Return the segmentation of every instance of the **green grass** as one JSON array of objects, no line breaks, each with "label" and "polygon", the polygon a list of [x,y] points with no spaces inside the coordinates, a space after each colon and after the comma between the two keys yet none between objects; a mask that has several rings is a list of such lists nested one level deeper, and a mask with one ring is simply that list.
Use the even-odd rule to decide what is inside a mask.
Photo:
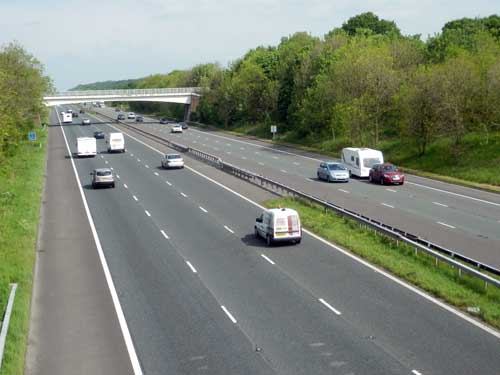
[{"label": "green grass", "polygon": [[493,286],[486,288],[482,280],[466,274],[458,275],[457,269],[443,262],[435,263],[435,259],[422,252],[415,253],[415,249],[400,242],[398,246],[395,241],[363,227],[354,221],[340,216],[332,212],[325,213],[323,209],[319,206],[303,200],[291,198],[277,198],[265,202],[266,207],[275,207],[279,205],[296,209],[300,215],[303,226],[322,237],[339,245],[380,267],[458,308],[464,311],[469,307],[480,307],[480,313],[475,316],[492,326],[500,329],[500,289]]},{"label": "green grass", "polygon": [[29,323],[34,260],[39,218],[39,212],[45,167],[46,143],[47,135],[45,130],[37,129],[38,141],[34,143],[24,142],[16,151],[15,155],[6,160],[4,164],[0,165],[0,316],[4,313],[10,290],[9,283],[18,283],[3,360],[1,375],[22,375],[24,371],[24,363]]}]

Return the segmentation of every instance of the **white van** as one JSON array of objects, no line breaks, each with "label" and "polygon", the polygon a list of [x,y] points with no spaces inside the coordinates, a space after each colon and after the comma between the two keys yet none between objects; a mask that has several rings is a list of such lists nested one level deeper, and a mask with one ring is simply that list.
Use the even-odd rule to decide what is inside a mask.
[{"label": "white van", "polygon": [[106,142],[108,145],[108,152],[125,152],[125,148],[124,139],[123,133],[110,133],[109,136],[108,140]]},{"label": "white van", "polygon": [[256,237],[261,237],[265,238],[268,246],[270,246],[275,242],[287,241],[297,243],[297,244],[301,242],[302,234],[300,219],[298,214],[295,210],[287,208],[278,208],[264,211],[256,220],[254,229]]},{"label": "white van", "polygon": [[341,156],[342,161],[348,169],[351,174],[360,177],[368,177],[371,167],[376,164],[384,163],[383,155],[381,151],[368,148],[343,148]]},{"label": "white van", "polygon": [[86,156],[95,157],[97,153],[97,146],[96,139],[93,137],[81,137],[77,138],[77,156],[80,157]]},{"label": "white van", "polygon": [[62,115],[63,119],[63,123],[72,123],[73,119],[72,113],[67,112],[63,112]]}]

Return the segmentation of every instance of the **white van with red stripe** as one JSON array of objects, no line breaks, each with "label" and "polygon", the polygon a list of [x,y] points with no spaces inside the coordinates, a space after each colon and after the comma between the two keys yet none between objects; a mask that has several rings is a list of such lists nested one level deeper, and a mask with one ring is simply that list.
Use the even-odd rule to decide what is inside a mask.
[{"label": "white van with red stripe", "polygon": [[277,208],[264,211],[256,220],[255,227],[255,233],[256,237],[261,237],[265,238],[268,246],[270,246],[274,243],[283,241],[292,242],[297,244],[301,242],[302,234],[300,219],[298,214],[295,210],[287,208]]}]

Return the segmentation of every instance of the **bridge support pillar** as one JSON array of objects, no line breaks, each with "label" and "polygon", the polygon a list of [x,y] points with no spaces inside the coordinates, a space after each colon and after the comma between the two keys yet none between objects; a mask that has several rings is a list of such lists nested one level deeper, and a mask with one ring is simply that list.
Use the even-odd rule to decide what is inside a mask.
[{"label": "bridge support pillar", "polygon": [[184,121],[186,122],[190,121],[191,109],[191,104],[185,104],[184,107]]}]

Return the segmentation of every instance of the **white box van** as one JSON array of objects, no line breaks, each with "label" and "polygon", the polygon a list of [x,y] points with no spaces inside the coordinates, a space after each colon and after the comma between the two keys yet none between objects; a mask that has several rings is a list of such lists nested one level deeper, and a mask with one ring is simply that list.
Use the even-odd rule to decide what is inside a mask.
[{"label": "white box van", "polygon": [[297,243],[297,244],[301,242],[302,234],[300,219],[298,214],[295,210],[287,208],[278,208],[264,211],[256,220],[254,229],[256,237],[261,237],[265,238],[268,246],[270,246],[275,242],[287,241]]},{"label": "white box van", "polygon": [[72,113],[66,112],[62,112],[63,122],[64,123],[72,123],[73,118]]},{"label": "white box van", "polygon": [[375,164],[384,163],[383,155],[381,151],[368,148],[343,148],[341,156],[342,161],[346,166],[351,174],[360,177],[368,177],[371,167]]},{"label": "white box van", "polygon": [[109,136],[108,140],[106,142],[108,145],[108,152],[125,152],[125,148],[124,139],[123,133],[110,133]]},{"label": "white box van", "polygon": [[77,138],[77,156],[80,157],[85,156],[89,156],[93,157],[96,156],[97,152],[97,146],[96,139],[92,137],[79,137],[81,138]]}]

